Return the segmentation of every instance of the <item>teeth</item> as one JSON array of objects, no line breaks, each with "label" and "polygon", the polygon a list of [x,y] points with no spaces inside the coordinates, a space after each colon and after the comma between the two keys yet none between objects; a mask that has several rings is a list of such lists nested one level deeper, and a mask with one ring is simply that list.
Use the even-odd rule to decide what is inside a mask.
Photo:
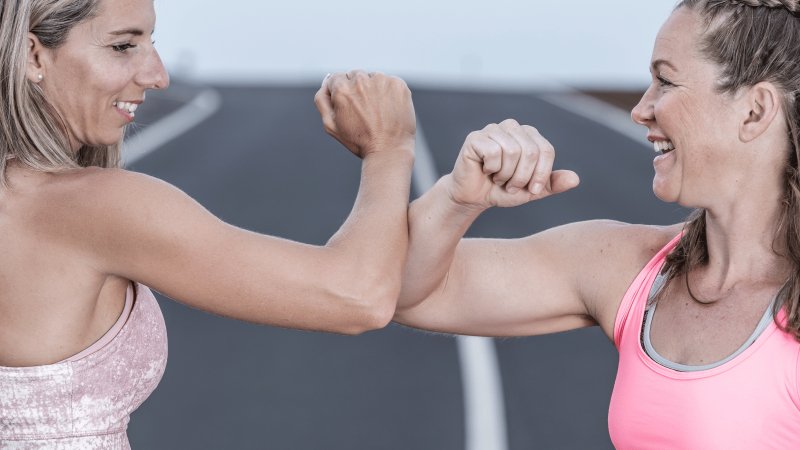
[{"label": "teeth", "polygon": [[133,116],[138,107],[138,104],[134,103],[126,102],[114,102],[113,106],[121,110],[127,111],[126,112]]},{"label": "teeth", "polygon": [[672,150],[675,148],[672,142],[670,141],[654,141],[653,143],[655,152],[660,153]]}]

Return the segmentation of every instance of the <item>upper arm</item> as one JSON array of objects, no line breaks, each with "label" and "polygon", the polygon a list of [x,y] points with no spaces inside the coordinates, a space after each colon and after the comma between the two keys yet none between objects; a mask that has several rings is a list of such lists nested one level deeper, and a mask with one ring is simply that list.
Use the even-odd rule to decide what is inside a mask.
[{"label": "upper arm", "polygon": [[[224,223],[180,190],[162,181],[137,173],[106,169],[93,174],[85,181],[84,194],[68,195],[61,207],[71,209],[60,215],[69,221],[63,227],[76,247],[98,271],[138,281],[190,306],[214,313],[243,320],[288,327],[341,332],[359,331],[357,324],[372,319],[358,316],[370,312],[359,309],[359,286],[353,282],[353,269],[348,258],[340,258],[335,248],[313,246],[251,232]],[[85,189],[91,189],[93,194],[87,195]]]},{"label": "upper arm", "polygon": [[522,239],[462,239],[458,246],[452,263],[445,279],[427,299],[396,315],[396,320],[411,326],[452,333],[499,336],[517,336],[549,333],[599,324],[608,332],[609,323],[613,330],[613,320],[619,301],[638,271],[655,252],[671,231],[658,227],[625,224],[609,221],[591,221],[570,224],[550,229]]}]

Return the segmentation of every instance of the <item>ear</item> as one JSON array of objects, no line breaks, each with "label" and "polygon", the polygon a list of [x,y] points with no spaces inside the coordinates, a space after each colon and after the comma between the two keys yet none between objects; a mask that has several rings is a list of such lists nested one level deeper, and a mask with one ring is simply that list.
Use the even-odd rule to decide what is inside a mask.
[{"label": "ear", "polygon": [[749,142],[757,138],[767,131],[774,121],[781,108],[780,95],[777,88],[771,83],[767,82],[761,82],[749,88],[747,93],[742,97],[743,105],[742,111],[745,117],[740,127],[740,139],[744,142]]},{"label": "ear", "polygon": [[29,32],[26,44],[28,53],[26,75],[29,81],[39,84],[45,76],[45,69],[47,58],[47,50],[41,43],[35,34]]}]

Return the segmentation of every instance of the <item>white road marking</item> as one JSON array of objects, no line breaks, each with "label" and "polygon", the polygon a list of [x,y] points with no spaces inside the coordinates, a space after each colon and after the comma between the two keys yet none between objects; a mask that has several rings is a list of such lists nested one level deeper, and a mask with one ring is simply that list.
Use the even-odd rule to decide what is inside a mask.
[{"label": "white road marking", "polygon": [[216,90],[206,89],[196,96],[189,102],[177,110],[158,121],[148,126],[124,142],[123,155],[124,167],[131,164],[196,126],[216,112],[221,104],[221,96]]},{"label": "white road marking", "polygon": [[[502,382],[494,342],[491,338],[467,336],[456,336],[462,380],[464,402],[466,441],[465,450],[508,450],[508,440]],[[439,178],[432,155],[417,119],[417,126],[415,160],[412,183],[415,193],[421,195],[432,187]]]},{"label": "white road marking", "polygon": [[576,91],[568,91],[564,92],[536,95],[536,97],[566,111],[585,118],[604,126],[644,146],[652,152],[652,145],[646,141],[647,132],[645,127],[635,124],[631,119],[629,112],[587,95]]}]

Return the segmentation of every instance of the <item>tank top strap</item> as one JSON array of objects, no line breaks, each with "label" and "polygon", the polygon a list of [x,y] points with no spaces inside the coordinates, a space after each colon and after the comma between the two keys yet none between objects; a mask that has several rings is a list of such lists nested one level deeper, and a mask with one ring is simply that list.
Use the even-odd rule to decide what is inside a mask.
[{"label": "tank top strap", "polygon": [[[682,237],[682,232],[669,241],[662,249],[657,252],[638,274],[627,290],[621,302],[615,318],[614,333],[614,343],[618,351],[622,345],[623,333],[630,323],[638,330],[642,317],[644,307],[650,295],[653,284],[660,271],[667,256],[677,245]],[[633,311],[639,312],[640,309],[641,314],[637,314]]]}]

